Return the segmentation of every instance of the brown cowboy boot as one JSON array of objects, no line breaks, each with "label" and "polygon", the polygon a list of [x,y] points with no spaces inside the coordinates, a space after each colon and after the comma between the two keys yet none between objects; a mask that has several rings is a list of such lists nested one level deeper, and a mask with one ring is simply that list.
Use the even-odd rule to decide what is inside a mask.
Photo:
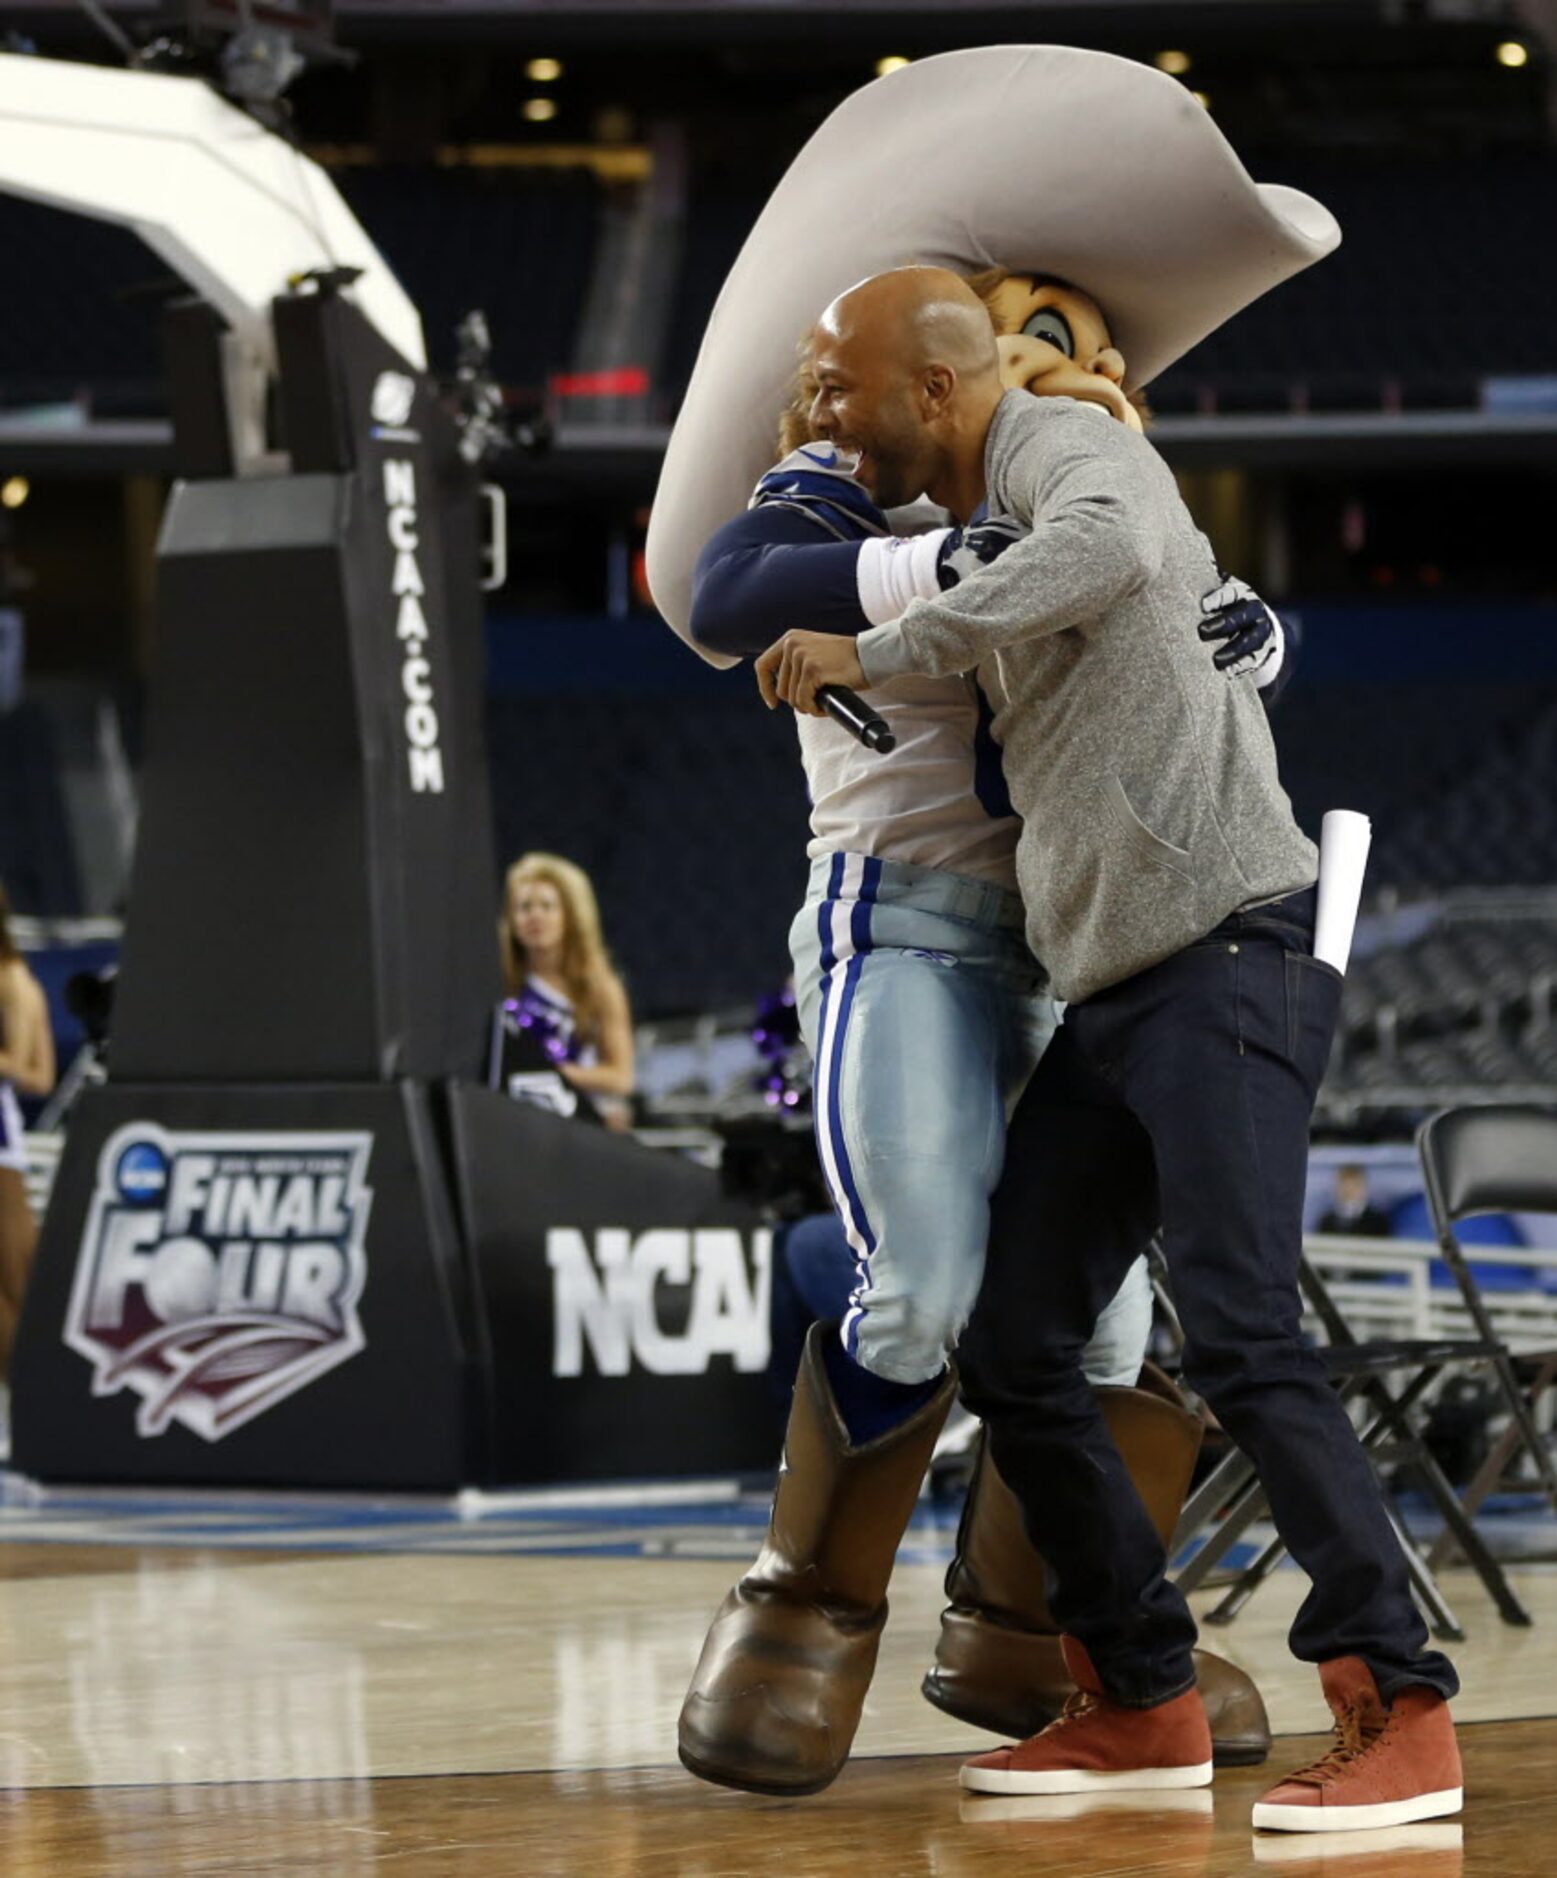
[{"label": "brown cowboy boot", "polygon": [[833,1781],[847,1759],[876,1661],[879,1639],[887,1614],[886,1589],[899,1543],[915,1505],[934,1443],[956,1392],[951,1369],[933,1397],[900,1426],[853,1449],[827,1383],[822,1340],[836,1329],[813,1324],[801,1358],[766,1542],[753,1568],[732,1590],[715,1616],[679,1718],[677,1750],[686,1769],[703,1779],[756,1792],[796,1796],[816,1792]]},{"label": "brown cowboy boot", "polygon": [[[921,1687],[927,1701],[962,1721],[1022,1740],[1037,1733],[1058,1714],[1075,1688],[1062,1659],[1059,1630],[1048,1609],[1044,1564],[1026,1536],[1018,1502],[993,1463],[985,1436],[974,1472],[946,1585],[950,1605],[943,1613],[936,1658]],[[1148,1364],[1137,1388],[1100,1387],[1096,1394],[1115,1443],[1166,1546],[1184,1504],[1202,1435],[1202,1423],[1184,1405],[1172,1381]],[[1195,1664],[1218,1765],[1254,1765],[1266,1760],[1272,1738],[1259,1690],[1243,1670],[1206,1650],[1195,1650]]]}]

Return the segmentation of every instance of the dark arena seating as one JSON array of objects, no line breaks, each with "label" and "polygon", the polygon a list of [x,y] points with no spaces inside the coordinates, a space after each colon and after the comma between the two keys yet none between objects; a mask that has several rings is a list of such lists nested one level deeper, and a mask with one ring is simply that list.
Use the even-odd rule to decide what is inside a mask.
[{"label": "dark arena seating", "polygon": [[[594,252],[599,185],[589,169],[345,167],[335,173],[343,194],[386,255],[422,314],[430,361],[444,370],[452,366],[455,323],[475,306],[487,312],[497,370],[504,384],[541,392],[550,374],[567,367]],[[130,231],[0,193],[0,253],[29,256],[29,292],[0,296],[0,407],[87,398],[101,415],[163,409],[157,314],[167,295],[185,290],[169,268]]]},{"label": "dark arena seating", "polygon": [[163,295],[179,286],[164,264],[130,231],[0,193],[0,254],[28,257],[29,291],[0,294],[0,406],[70,401],[84,395],[113,408],[160,408],[164,401],[156,317]]},{"label": "dark arena seating", "polygon": [[[1484,377],[1557,373],[1557,330],[1541,311],[1557,293],[1557,251],[1530,236],[1545,220],[1557,190],[1557,160],[1550,152],[1496,151],[1436,160],[1358,153],[1331,160],[1309,154],[1250,159],[1259,178],[1308,190],[1334,210],[1346,234],[1338,253],[1208,338],[1151,387],[1151,403],[1163,416],[1203,410],[1453,408],[1477,406]],[[666,388],[674,401],[685,382],[704,322],[730,262],[763,203],[761,195],[742,197],[726,180],[697,197],[682,274],[678,313],[665,362]],[[1490,350],[1471,342],[1455,310],[1478,304],[1498,307],[1497,344]]]},{"label": "dark arena seating", "polygon": [[1557,1090],[1557,702],[1549,687],[1408,682],[1298,687],[1277,713],[1277,737],[1299,820],[1315,829],[1325,806],[1358,806],[1375,820],[1366,915],[1345,991],[1342,1023],[1321,1108],[1332,1115],[1372,1104],[1409,1108],[1467,1090]]},{"label": "dark arena seating", "polygon": [[49,917],[69,916],[79,911],[79,892],[71,835],[61,788],[58,752],[49,719],[37,706],[24,702],[8,713],[0,713],[0,875],[15,906]]},{"label": "dark arena seating", "polygon": [[[1448,408],[1478,404],[1480,379],[1557,372],[1557,331],[1536,311],[1557,288],[1557,254],[1529,238],[1557,191],[1557,161],[1550,152],[1499,152],[1436,160],[1375,158],[1269,160],[1257,169],[1262,178],[1309,190],[1334,210],[1345,232],[1341,249],[1325,263],[1212,335],[1152,388],[1152,401],[1164,413],[1192,408],[1379,407],[1380,395],[1409,407]],[[1500,308],[1495,346],[1470,344],[1452,309],[1478,302]]]},{"label": "dark arena seating", "polygon": [[1469,764],[1463,776],[1441,785],[1434,796],[1414,802],[1391,828],[1380,850],[1377,878],[1399,888],[1548,882],[1557,879],[1557,701],[1531,709],[1528,701],[1523,719]]},{"label": "dark arena seating", "polygon": [[1458,895],[1432,915],[1433,924],[1419,937],[1359,955],[1348,975],[1341,1032],[1326,1089],[1332,1100],[1409,1089],[1446,1091],[1469,1088],[1542,1090],[1557,1086],[1557,891],[1541,899]]},{"label": "dark arena seating", "polygon": [[[1478,404],[1483,379],[1557,373],[1557,335],[1535,310],[1557,295],[1557,257],[1529,236],[1557,189],[1557,162],[1548,152],[1498,152],[1452,161],[1275,159],[1260,174],[1312,191],[1335,209],[1347,234],[1323,271],[1300,277],[1207,340],[1153,386],[1152,403],[1164,416],[1199,410],[1454,408]],[[454,322],[476,304],[489,314],[500,376],[510,385],[537,388],[566,365],[589,277],[601,185],[588,168],[342,167],[335,179],[421,308],[434,363],[449,365]],[[7,252],[38,255],[35,290],[0,309],[0,398],[9,403],[70,396],[87,387],[117,403],[154,400],[160,370],[154,316],[159,287],[174,285],[166,267],[130,233],[12,198],[0,198],[0,241]],[[659,374],[661,406],[674,410],[723,278],[763,201],[728,177],[694,184]],[[1479,299],[1499,305],[1498,345],[1491,356],[1468,346],[1455,310]]]},{"label": "dark arena seating", "polygon": [[485,311],[493,337],[495,370],[505,385],[542,391],[549,375],[567,367],[593,259],[600,188],[589,169],[346,167],[336,172],[336,181],[421,311],[431,363],[446,370],[452,363],[454,325],[475,306]]},{"label": "dark arena seating", "polygon": [[[678,404],[694,363],[708,317],[724,281],[762,206],[763,197],[754,198],[750,190],[722,177],[692,187],[684,251],[677,277],[660,376],[662,395],[668,410]],[[795,334],[797,346],[803,335]]]},{"label": "dark arena seating", "polygon": [[1376,837],[1369,868],[1370,886],[1409,893],[1458,885],[1533,884],[1557,878],[1557,751],[1554,706],[1530,687],[1471,682],[1457,684],[1403,679],[1395,683],[1296,685],[1278,709],[1274,726],[1287,784],[1300,823],[1316,830],[1325,808],[1352,806],[1373,817]]},{"label": "dark arena seating", "polygon": [[788,978],[786,933],[805,889],[806,798],[792,721],[766,710],[744,684],[732,699],[493,698],[487,714],[499,850],[508,859],[529,847],[562,852],[593,875],[609,939],[625,971],[635,1010],[645,1017],[755,1001]]}]

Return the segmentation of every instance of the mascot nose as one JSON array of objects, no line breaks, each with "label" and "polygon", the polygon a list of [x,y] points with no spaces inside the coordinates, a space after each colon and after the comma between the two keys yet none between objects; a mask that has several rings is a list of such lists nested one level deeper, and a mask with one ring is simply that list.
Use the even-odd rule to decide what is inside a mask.
[{"label": "mascot nose", "polygon": [[1106,347],[1099,352],[1092,362],[1090,369],[1095,373],[1103,375],[1116,385],[1121,385],[1125,374],[1126,366],[1122,355],[1116,348]]}]

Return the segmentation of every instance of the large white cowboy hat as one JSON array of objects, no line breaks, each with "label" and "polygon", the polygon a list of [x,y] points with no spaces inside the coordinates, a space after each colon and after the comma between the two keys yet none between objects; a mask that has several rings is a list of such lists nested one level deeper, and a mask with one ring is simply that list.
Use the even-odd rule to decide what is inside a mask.
[{"label": "large white cowboy hat", "polygon": [[1336,219],[1317,201],[1289,187],[1254,183],[1206,110],[1179,83],[1154,69],[1108,54],[1057,46],[1004,46],[958,51],[921,60],[865,86],[837,108],[794,159],[742,248],[715,306],[664,461],[646,543],[648,582],[662,616],[687,639],[694,562],[711,533],[742,509],[753,483],[774,460],[778,419],[792,389],[799,345],[831,299],[872,274],[914,261],[971,271],[995,264],[1062,277],[1099,301],[1128,364],[1128,387],[1144,385],[1245,305],[1332,251],[1341,239]]}]

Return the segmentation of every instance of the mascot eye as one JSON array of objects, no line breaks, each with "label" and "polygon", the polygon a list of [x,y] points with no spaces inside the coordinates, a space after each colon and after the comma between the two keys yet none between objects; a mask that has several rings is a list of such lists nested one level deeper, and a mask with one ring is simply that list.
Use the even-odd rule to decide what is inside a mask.
[{"label": "mascot eye", "polygon": [[1022,333],[1052,345],[1068,358],[1074,358],[1074,341],[1070,326],[1062,314],[1053,308],[1044,308],[1035,313],[1023,326]]}]

